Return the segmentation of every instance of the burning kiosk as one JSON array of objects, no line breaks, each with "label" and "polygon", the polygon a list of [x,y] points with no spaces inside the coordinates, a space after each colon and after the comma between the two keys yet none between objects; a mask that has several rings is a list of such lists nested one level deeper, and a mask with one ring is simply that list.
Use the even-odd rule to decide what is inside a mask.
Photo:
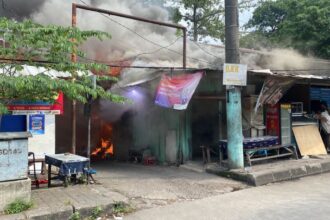
[{"label": "burning kiosk", "polygon": [[[92,111],[92,146],[99,149],[102,145],[102,124],[111,127],[111,135],[105,137],[109,142],[103,144],[112,149],[112,156],[106,156],[102,159],[129,160],[129,150],[140,150],[152,155],[161,163],[176,163],[181,157],[183,161],[201,158],[202,154],[200,146],[205,145],[211,146],[217,151],[218,141],[226,138],[226,97],[225,88],[222,84],[222,70],[211,67],[205,68],[205,74],[201,80],[186,110],[181,112],[160,107],[154,104],[156,89],[162,74],[166,73],[171,76],[179,75],[185,72],[194,72],[200,69],[189,69],[185,71],[179,70],[138,68],[133,67],[123,71],[121,82],[128,78],[125,73],[130,72],[135,76],[131,82],[125,82],[128,87],[121,86],[117,88],[122,94],[130,97],[134,103],[123,105],[111,103],[100,100],[94,104]],[[272,122],[268,120],[264,121],[264,118],[271,118],[266,111],[270,109],[266,104],[262,104],[255,119],[252,113],[265,81],[268,77],[282,78],[284,81],[293,80],[292,87],[283,92],[284,96],[280,99],[278,103],[289,104],[296,102],[303,102],[307,113],[312,113],[312,99],[309,91],[311,87],[329,87],[327,75],[329,67],[329,62],[304,58],[302,63],[309,64],[310,71],[299,71],[299,66],[286,62],[279,64],[280,55],[276,54],[242,49],[242,62],[248,64],[247,86],[242,89],[243,117],[243,133],[245,137],[261,136],[269,134],[277,136],[280,142],[286,141],[293,142],[291,127],[286,139],[278,133],[271,131],[272,125],[281,123],[279,114],[274,114],[279,120]],[[78,113],[78,132],[79,139],[77,145],[83,155],[86,148],[86,124],[87,120],[83,116],[82,105]],[[62,130],[57,132],[57,152],[64,152],[69,149],[70,135],[64,135]],[[65,123],[70,120],[68,114],[57,118],[58,123]],[[284,69],[281,71],[274,71],[264,70],[265,66],[274,69]],[[70,106],[67,102],[65,106],[70,113]],[[311,71],[318,68],[326,71]],[[214,49],[221,51],[221,46]],[[98,160],[103,158],[99,155]],[[323,66],[317,68],[312,66]],[[284,134],[284,127],[281,134]],[[275,126],[276,130],[280,126]],[[294,92],[298,88],[298,92]]]}]

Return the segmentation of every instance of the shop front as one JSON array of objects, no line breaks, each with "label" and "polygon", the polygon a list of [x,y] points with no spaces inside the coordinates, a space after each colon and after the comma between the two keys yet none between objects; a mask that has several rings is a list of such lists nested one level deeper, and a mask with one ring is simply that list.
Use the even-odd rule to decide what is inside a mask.
[{"label": "shop front", "polygon": [[[0,132],[28,132],[33,135],[28,139],[28,151],[30,157],[30,152],[34,154],[34,159],[38,161],[43,161],[45,154],[55,154],[55,119],[56,115],[63,114],[63,94],[59,93],[58,97],[54,103],[42,102],[41,101],[37,102],[17,101],[13,102],[8,105],[8,109],[10,112],[10,114],[1,116]],[[37,170],[41,171],[43,168],[40,163],[36,163]]]},{"label": "shop front", "polygon": [[[263,73],[250,71],[248,85],[254,89],[247,91],[247,88],[243,88],[242,109],[243,134],[244,138],[243,143],[243,149],[246,161],[245,166],[250,166],[259,161],[281,158],[290,158],[297,159],[301,157],[323,155],[327,153],[325,144],[322,140],[320,126],[317,117],[321,110],[321,103],[330,104],[330,82],[327,77],[313,76],[289,75],[270,75],[266,71]],[[220,141],[220,156],[226,156],[227,141],[224,139]]]}]

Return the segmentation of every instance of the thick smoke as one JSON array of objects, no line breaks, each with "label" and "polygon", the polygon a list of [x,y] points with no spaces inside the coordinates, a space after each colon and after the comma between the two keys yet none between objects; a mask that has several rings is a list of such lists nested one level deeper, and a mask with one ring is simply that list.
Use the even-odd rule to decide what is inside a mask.
[{"label": "thick smoke", "polygon": [[25,18],[30,18],[33,13],[38,11],[46,0],[1,0],[0,3],[0,16],[11,18],[18,20],[21,20]]},{"label": "thick smoke", "polygon": [[[87,42],[82,48],[86,51],[88,58],[116,65],[121,64],[121,61],[125,61],[125,65],[163,67],[182,67],[183,53],[183,38],[179,36],[176,29],[117,17],[78,9],[77,20],[78,27],[84,30],[99,30],[109,32],[112,36],[111,40],[101,41],[94,39]],[[172,23],[168,11],[159,5],[146,5],[137,0],[113,0],[109,1],[103,0],[83,0],[85,1],[76,0],[75,3],[91,5],[95,7],[123,13],[155,20]],[[31,16],[34,21],[44,24],[54,24],[67,26],[71,25],[71,6],[73,1],[69,0],[47,0],[42,6],[39,11],[33,13]],[[220,69],[223,63],[224,51],[215,47],[205,48],[192,42],[188,42],[187,55],[187,66],[194,68],[205,68]],[[136,69],[125,69],[121,76],[122,80],[120,86],[128,85],[154,78],[155,74],[151,71]]]},{"label": "thick smoke", "polygon": [[[175,29],[131,20],[78,9],[77,20],[77,26],[84,30],[98,30],[109,32],[113,39],[102,42],[95,39],[90,40],[83,46],[88,58],[112,64],[121,64],[115,61],[127,61],[124,65],[164,67],[182,67],[182,56],[183,40]],[[121,94],[133,100],[134,104],[121,105],[101,100],[97,110],[97,116],[108,122],[113,122],[121,118],[125,112],[132,112],[138,114],[149,113],[158,108],[152,102],[154,95],[155,87],[163,71],[151,69],[134,69],[126,68],[121,74],[121,80],[112,90],[112,92]],[[30,18],[41,24],[53,24],[67,26],[71,26],[71,17],[72,3],[85,4],[79,0],[4,0],[4,4],[0,8],[1,15],[17,19]],[[316,68],[322,68],[319,63],[311,62],[311,59],[307,58],[292,50],[279,49],[260,51],[241,49],[241,63],[247,64],[249,69],[261,69],[284,70]],[[171,23],[170,14],[160,5],[147,5],[138,0],[83,0],[87,5],[150,19]],[[187,67],[196,68],[222,69],[225,55],[224,47],[198,44],[188,41],[187,54]],[[130,87],[147,81],[152,81],[151,86],[147,89],[139,87]]]},{"label": "thick smoke", "polygon": [[[175,29],[117,17],[104,15],[94,12],[85,11],[78,9],[77,23],[79,28],[86,30],[90,29],[106,31],[112,35],[112,39],[105,42],[100,42],[96,40],[92,40],[84,46],[89,58],[94,59],[101,60],[112,63],[117,63],[114,61],[131,60],[129,61],[142,60],[148,63],[148,66],[182,66],[182,56],[183,40],[176,33]],[[92,6],[133,15],[166,22],[171,22],[167,10],[155,5],[146,6],[134,0],[90,1],[86,0],[85,3]],[[71,25],[71,1],[49,0],[43,4],[40,10],[32,15],[33,20],[44,24]],[[208,62],[212,63],[208,54],[204,54],[199,49],[199,56],[196,56],[196,47],[192,47],[188,51],[188,55],[197,59],[188,59],[188,65],[192,67],[207,66]],[[198,62],[198,59],[208,61],[206,62]],[[169,49],[160,49],[160,45]],[[83,4],[79,0],[78,3]]]},{"label": "thick smoke", "polygon": [[[128,64],[135,65],[165,67],[182,67],[182,52],[183,44],[182,40],[175,29],[131,20],[78,9],[77,23],[79,28],[86,30],[100,30],[108,32],[112,35],[112,39],[102,42],[95,40],[91,40],[83,46],[90,59],[99,60],[118,65],[118,61],[128,61]],[[144,1],[134,0],[29,0],[4,0],[0,11],[1,15],[19,18],[31,18],[35,21],[44,24],[54,24],[67,26],[71,26],[71,6],[73,2],[133,15],[166,22],[171,22],[170,16],[167,10],[160,5],[143,4]],[[274,49],[274,50],[258,52],[254,51],[246,51],[242,50],[241,62],[248,64],[250,69],[300,69],[310,67],[310,59],[303,56],[292,50],[288,50]],[[188,41],[187,56],[187,66],[193,68],[200,68],[221,69],[224,61],[224,48],[217,46],[196,45],[196,43]],[[126,71],[125,78],[128,84],[138,79],[136,72],[142,71]],[[131,74],[136,74],[131,80],[129,78]],[[167,48],[161,49],[159,45]]]},{"label": "thick smoke", "polygon": [[270,51],[268,56],[269,56],[267,64],[268,64],[269,68],[269,69],[278,70],[288,70],[301,69],[305,69],[310,67],[309,60],[311,60],[303,56],[296,51],[292,49],[275,49],[271,51]]}]

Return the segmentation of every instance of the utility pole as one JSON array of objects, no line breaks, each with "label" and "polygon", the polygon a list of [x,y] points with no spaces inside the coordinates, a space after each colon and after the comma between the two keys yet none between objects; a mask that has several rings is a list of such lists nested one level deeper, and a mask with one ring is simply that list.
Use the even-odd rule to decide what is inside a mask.
[{"label": "utility pole", "polygon": [[[241,100],[241,92],[239,87],[235,86],[226,86],[227,100],[226,106],[227,118],[227,135],[228,143],[227,147],[229,164],[229,168],[232,169],[244,168],[243,141],[242,129]],[[239,23],[238,4],[238,0],[225,0],[225,62],[227,63],[240,64],[239,43]]]},{"label": "utility pole", "polygon": [[[91,96],[90,98],[89,96],[87,106],[88,126],[88,134],[87,139],[88,137],[87,148],[87,157],[89,160],[88,166],[90,169],[90,160],[91,142],[91,120],[92,108],[92,104],[93,100]],[[93,75],[91,78],[92,83],[92,87],[95,91],[96,87],[96,75]]]},{"label": "utility pole", "polygon": [[[72,154],[76,154],[76,102],[74,99],[72,102],[72,110],[71,114],[72,118],[71,124],[72,122],[72,139],[71,152]],[[76,7],[73,3],[72,8],[72,27],[76,27],[76,15],[77,17],[76,11]],[[71,56],[71,61],[75,63],[76,61],[77,63],[77,56],[74,48],[74,51]],[[76,80],[74,75],[73,74],[72,81],[74,82]],[[73,41],[76,39],[72,39]]]}]

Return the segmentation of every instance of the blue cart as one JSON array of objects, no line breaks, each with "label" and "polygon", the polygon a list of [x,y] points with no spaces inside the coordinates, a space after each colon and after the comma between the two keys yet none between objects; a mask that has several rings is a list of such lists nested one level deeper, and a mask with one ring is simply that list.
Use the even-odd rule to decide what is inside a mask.
[{"label": "blue cart", "polygon": [[59,168],[59,171],[58,176],[66,181],[68,177],[79,174],[84,173],[87,168],[89,162],[88,158],[72,154],[67,153],[63,154],[45,155],[45,163],[48,164],[48,187],[51,187],[51,166],[55,166]]}]

